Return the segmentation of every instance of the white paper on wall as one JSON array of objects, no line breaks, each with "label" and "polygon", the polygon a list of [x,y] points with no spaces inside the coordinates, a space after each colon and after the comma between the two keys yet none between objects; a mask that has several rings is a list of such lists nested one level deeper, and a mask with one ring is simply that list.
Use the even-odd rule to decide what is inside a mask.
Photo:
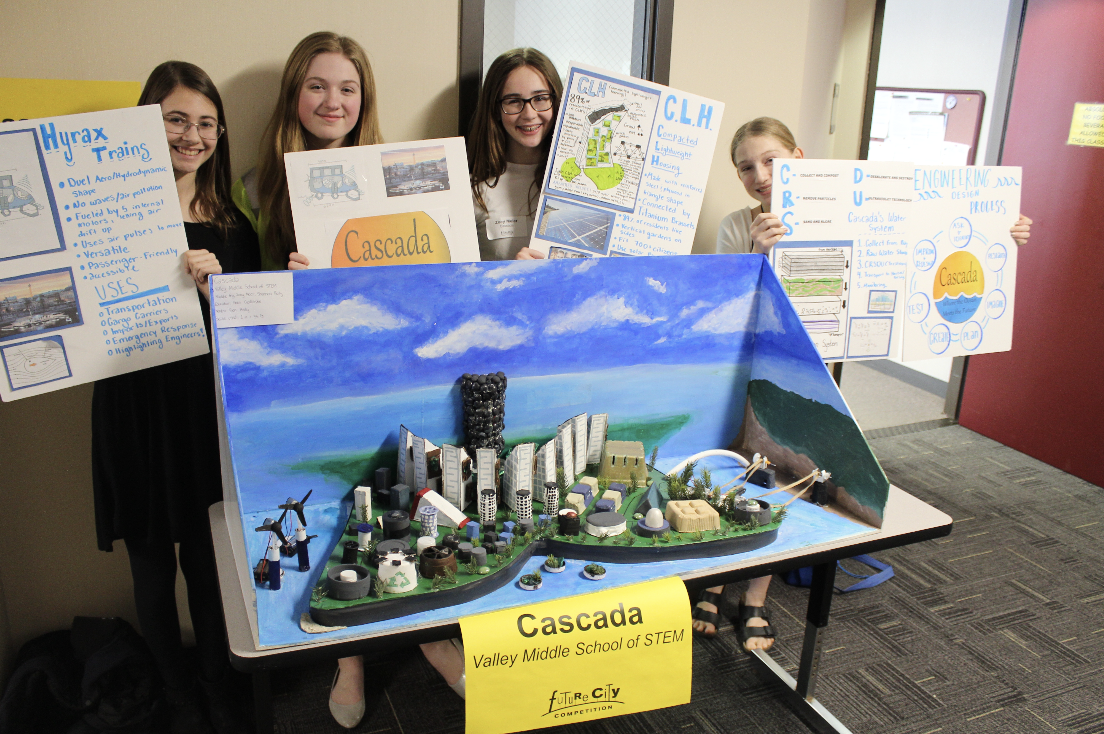
[{"label": "white paper on wall", "polygon": [[312,267],[341,267],[479,261],[479,253],[464,141],[462,137],[299,152],[284,155],[298,251],[310,259]]},{"label": "white paper on wall", "polygon": [[0,124],[0,366],[0,397],[10,401],[206,353],[209,349],[194,281],[184,271],[183,253],[188,250],[160,107],[149,106]]},{"label": "white paper on wall", "polygon": [[690,254],[724,107],[723,103],[628,76],[572,63],[568,70],[543,188],[538,204],[530,246],[553,257],[578,258],[601,256]]}]

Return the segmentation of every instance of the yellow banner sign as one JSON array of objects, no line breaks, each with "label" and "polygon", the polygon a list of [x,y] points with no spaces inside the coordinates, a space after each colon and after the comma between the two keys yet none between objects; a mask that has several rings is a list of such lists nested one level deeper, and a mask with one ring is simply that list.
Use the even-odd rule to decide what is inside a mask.
[{"label": "yellow banner sign", "polygon": [[1083,146],[1104,147],[1104,104],[1082,103],[1075,103],[1069,138],[1066,144]]},{"label": "yellow banner sign", "polygon": [[675,577],[460,619],[465,649],[467,733],[504,734],[667,707],[687,703],[691,694],[692,637],[689,604],[684,584]]}]

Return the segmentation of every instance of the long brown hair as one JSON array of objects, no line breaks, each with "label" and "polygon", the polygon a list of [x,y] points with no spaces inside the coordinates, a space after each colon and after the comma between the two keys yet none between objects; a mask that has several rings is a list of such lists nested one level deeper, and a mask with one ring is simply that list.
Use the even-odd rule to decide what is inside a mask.
[{"label": "long brown hair", "polygon": [[777,119],[769,117],[759,117],[748,122],[739,127],[732,140],[730,147],[730,156],[734,165],[737,166],[736,153],[737,147],[750,137],[772,137],[782,144],[787,150],[792,151],[796,150],[798,146],[792,133],[786,125]]},{"label": "long brown hair", "polygon": [[[547,56],[534,48],[518,48],[503,53],[491,64],[483,84],[468,138],[467,152],[470,170],[470,178],[475,198],[479,206],[486,210],[486,204],[479,190],[479,184],[486,182],[491,189],[496,186],[499,178],[506,170],[506,134],[501,121],[499,101],[508,76],[515,69],[526,66],[531,67],[543,76],[553,96],[553,121],[557,118],[563,87],[555,66]],[[536,170],[530,205],[534,207],[546,166],[553,135],[550,130],[542,142],[542,160]]]},{"label": "long brown hair", "polygon": [[[194,220],[206,223],[216,228],[225,240],[234,222],[232,212],[230,159],[228,133],[224,132],[217,141],[213,155],[197,171],[195,181],[195,194],[190,205],[190,214]],[[147,79],[137,105],[159,104],[178,87],[184,87],[202,95],[212,102],[217,111],[218,124],[226,128],[223,104],[217,89],[208,75],[196,65],[181,61],[166,61],[155,68]]]},{"label": "long brown hair", "polygon": [[298,115],[298,99],[311,62],[318,55],[324,53],[341,53],[355,66],[360,77],[361,97],[360,115],[349,136],[352,145],[366,145],[382,143],[377,110],[374,76],[364,49],[353,39],[327,31],[314,33],[300,41],[288,58],[283,72],[277,104],[263,136],[259,156],[257,183],[260,214],[266,225],[261,242],[273,261],[287,263],[289,253],[296,250],[290,203],[284,163],[284,153],[307,150],[306,136]]}]

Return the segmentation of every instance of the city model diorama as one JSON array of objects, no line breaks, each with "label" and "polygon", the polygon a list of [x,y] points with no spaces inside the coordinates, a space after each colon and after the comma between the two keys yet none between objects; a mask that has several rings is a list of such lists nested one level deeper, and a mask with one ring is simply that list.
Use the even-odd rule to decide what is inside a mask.
[{"label": "city model diorama", "polygon": [[308,613],[318,629],[371,623],[470,602],[511,584],[537,599],[576,578],[617,584],[620,565],[771,553],[771,544],[817,542],[880,527],[889,484],[769,266],[761,256],[702,256],[411,266],[294,273],[294,322],[220,329],[215,315],[216,352],[232,472],[263,640],[266,620]]}]

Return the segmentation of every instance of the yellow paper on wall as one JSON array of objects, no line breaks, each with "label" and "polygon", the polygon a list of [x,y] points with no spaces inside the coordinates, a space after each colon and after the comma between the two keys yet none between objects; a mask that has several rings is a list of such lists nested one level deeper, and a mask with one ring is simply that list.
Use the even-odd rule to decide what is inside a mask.
[{"label": "yellow paper on wall", "polygon": [[564,598],[460,619],[465,649],[467,733],[502,734],[614,716],[688,703],[691,695],[692,642],[690,609],[685,586],[678,578],[670,578],[588,594]]},{"label": "yellow paper on wall", "polygon": [[4,121],[41,118],[131,107],[137,103],[141,90],[141,84],[136,82],[98,81],[17,78],[0,78],[0,120]]},{"label": "yellow paper on wall", "polygon": [[1075,103],[1070,132],[1067,144],[1072,145],[1100,147],[1104,147],[1104,104],[1080,103]]}]

